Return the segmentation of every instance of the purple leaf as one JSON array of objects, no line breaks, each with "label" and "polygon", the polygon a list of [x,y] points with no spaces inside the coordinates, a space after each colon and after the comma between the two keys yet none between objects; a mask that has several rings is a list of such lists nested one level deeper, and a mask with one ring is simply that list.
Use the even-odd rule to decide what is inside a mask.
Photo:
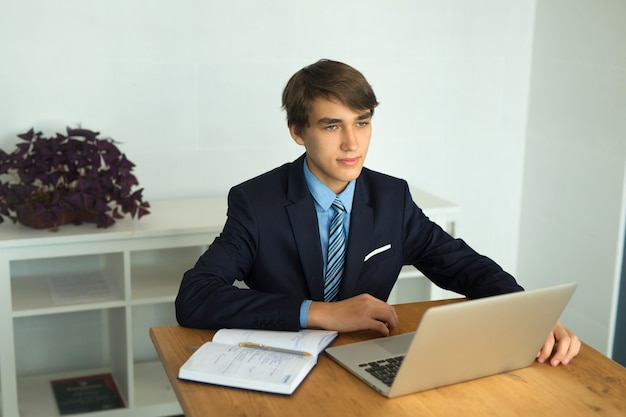
[{"label": "purple leaf", "polygon": [[53,228],[67,209],[95,211],[95,213],[88,221],[94,223],[99,227],[109,227],[126,213],[139,217],[148,214],[150,205],[142,199],[142,189],[133,191],[133,187],[139,184],[132,172],[135,165],[119,150],[114,140],[109,138],[98,138],[99,132],[81,128],[74,129],[67,127],[67,136],[59,133],[51,137],[44,137],[41,132],[35,133],[34,128],[17,136],[24,141],[15,145],[15,149],[9,154],[0,148],[0,174],[14,170],[18,173],[17,182],[0,182],[0,223],[4,221],[3,217],[11,218],[15,222],[17,217],[29,212],[43,217],[52,222]]}]

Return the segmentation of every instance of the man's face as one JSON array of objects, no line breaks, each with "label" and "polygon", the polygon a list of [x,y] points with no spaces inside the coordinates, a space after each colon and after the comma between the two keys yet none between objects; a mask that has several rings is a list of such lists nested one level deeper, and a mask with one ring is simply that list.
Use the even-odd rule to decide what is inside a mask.
[{"label": "man's face", "polygon": [[348,107],[339,101],[318,98],[313,103],[308,126],[298,132],[294,126],[290,126],[290,133],[295,141],[306,148],[308,166],[311,172],[324,184],[337,194],[343,191],[349,182],[355,179],[360,175],[368,149],[371,136],[371,121],[372,115],[370,110],[355,110]]}]

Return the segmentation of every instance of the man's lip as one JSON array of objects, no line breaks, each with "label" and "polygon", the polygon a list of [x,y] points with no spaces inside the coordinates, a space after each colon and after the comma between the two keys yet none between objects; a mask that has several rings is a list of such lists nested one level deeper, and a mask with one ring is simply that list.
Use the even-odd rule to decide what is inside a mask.
[{"label": "man's lip", "polygon": [[339,162],[343,164],[349,165],[353,165],[357,163],[358,162],[360,158],[358,157],[354,157],[352,158],[343,158],[339,159]]}]

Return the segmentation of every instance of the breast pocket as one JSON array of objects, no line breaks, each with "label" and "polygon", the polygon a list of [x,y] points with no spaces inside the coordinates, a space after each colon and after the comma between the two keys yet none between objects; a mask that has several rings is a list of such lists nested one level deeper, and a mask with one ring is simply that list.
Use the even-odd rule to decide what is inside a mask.
[{"label": "breast pocket", "polygon": [[364,263],[366,263],[372,259],[377,258],[376,260],[381,260],[379,259],[385,258],[392,255],[392,246],[389,242],[389,244],[384,245],[374,249],[366,255],[364,259]]}]

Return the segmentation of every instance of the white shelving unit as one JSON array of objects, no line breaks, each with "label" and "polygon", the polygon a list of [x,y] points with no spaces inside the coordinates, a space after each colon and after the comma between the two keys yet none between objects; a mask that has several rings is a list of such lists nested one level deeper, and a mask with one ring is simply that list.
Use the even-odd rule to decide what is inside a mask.
[{"label": "white shelving unit", "polygon": [[[0,417],[59,416],[50,380],[106,373],[112,373],[127,407],[88,414],[103,417],[169,416],[182,413],[148,336],[149,327],[175,323],[173,303],[183,272],[191,267],[207,246],[221,230],[226,218],[226,198],[215,198],[152,202],[151,214],[139,220],[123,219],[108,229],[97,229],[91,225],[62,227],[57,233],[4,223],[0,227],[0,331],[3,336],[0,341]],[[108,277],[118,291],[110,298],[57,304],[53,301],[47,279],[58,277],[94,277]],[[394,289],[389,302],[403,302],[440,297],[418,271],[406,269],[402,272],[397,287],[412,283],[411,291]],[[431,218],[451,231],[456,206],[415,189],[414,198]]]}]

